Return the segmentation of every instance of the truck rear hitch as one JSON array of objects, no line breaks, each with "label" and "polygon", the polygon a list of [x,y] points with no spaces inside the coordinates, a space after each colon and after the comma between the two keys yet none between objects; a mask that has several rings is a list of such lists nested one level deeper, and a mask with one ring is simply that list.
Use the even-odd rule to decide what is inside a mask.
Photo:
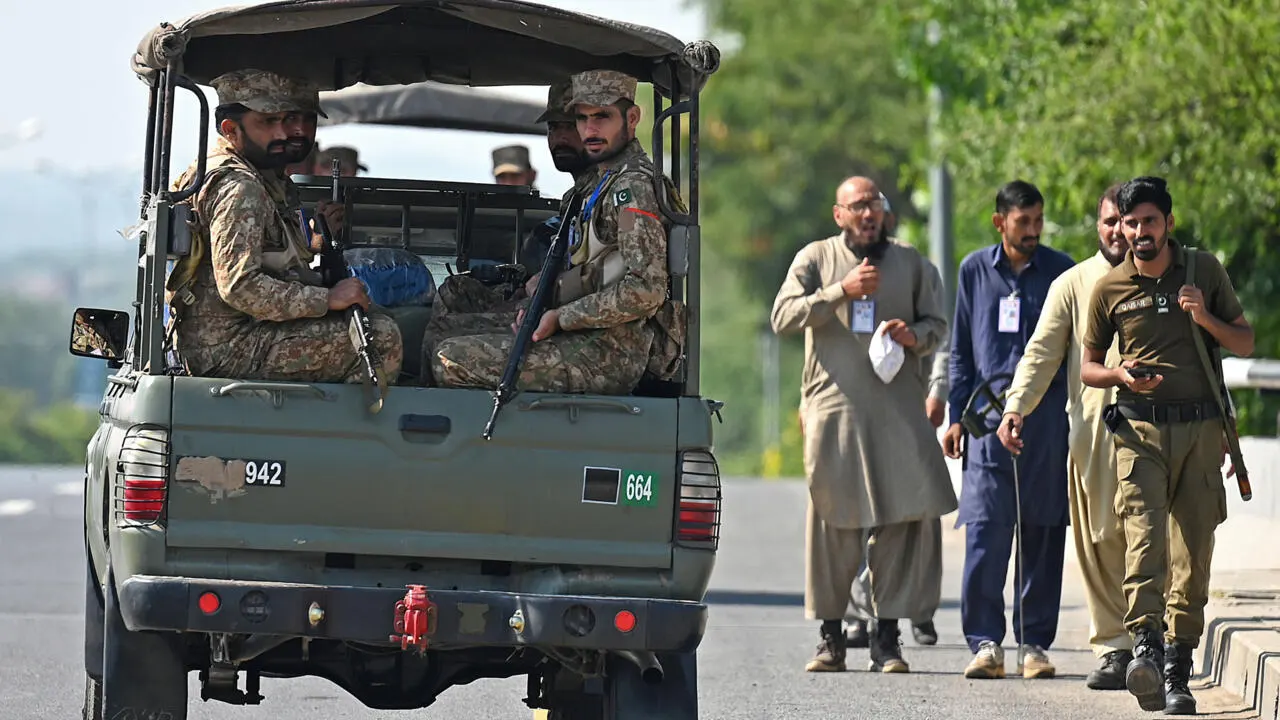
[{"label": "truck rear hitch", "polygon": [[400,643],[403,651],[411,645],[416,647],[419,654],[424,654],[428,646],[428,638],[435,630],[436,605],[429,599],[427,588],[422,585],[409,585],[405,597],[396,603],[393,624],[394,634],[389,637],[391,641]]}]

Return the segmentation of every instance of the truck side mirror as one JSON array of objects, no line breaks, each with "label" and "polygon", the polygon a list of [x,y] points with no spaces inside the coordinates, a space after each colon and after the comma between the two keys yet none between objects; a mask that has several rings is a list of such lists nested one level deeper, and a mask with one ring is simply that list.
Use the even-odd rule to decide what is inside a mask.
[{"label": "truck side mirror", "polygon": [[130,319],[128,314],[120,311],[91,308],[77,308],[74,313],[69,350],[72,355],[93,358],[101,358],[111,361],[119,360],[124,357],[129,335]]}]

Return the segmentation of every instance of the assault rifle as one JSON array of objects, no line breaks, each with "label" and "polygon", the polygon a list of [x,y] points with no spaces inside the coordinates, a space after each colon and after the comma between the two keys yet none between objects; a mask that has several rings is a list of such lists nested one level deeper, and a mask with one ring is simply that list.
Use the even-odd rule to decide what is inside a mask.
[{"label": "assault rifle", "polygon": [[581,205],[581,198],[575,195],[571,201],[553,239],[550,250],[544,260],[536,289],[529,302],[513,343],[502,378],[493,394],[494,402],[492,411],[483,433],[484,440],[491,440],[497,417],[502,407],[513,399],[518,392],[515,387],[520,368],[533,334],[546,308],[556,280],[564,265],[571,224],[570,219],[575,217]]},{"label": "assault rifle", "polygon": [[[359,305],[353,304],[345,310],[349,325],[348,335],[364,368],[364,391],[370,412],[375,414],[381,410],[387,389],[376,371],[381,365],[381,360],[372,341],[373,335],[371,324],[365,311]],[[326,285],[331,288],[341,279],[353,276],[343,254],[343,244],[337,241],[331,231],[323,214],[317,212],[315,217],[323,239],[320,264],[320,272]],[[339,192],[340,160],[333,158],[331,176],[332,184],[331,201],[340,202]]]}]

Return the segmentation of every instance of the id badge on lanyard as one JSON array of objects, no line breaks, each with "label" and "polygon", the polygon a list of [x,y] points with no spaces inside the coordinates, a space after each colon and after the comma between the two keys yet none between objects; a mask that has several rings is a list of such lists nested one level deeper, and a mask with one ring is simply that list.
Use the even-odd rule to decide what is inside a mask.
[{"label": "id badge on lanyard", "polygon": [[998,331],[1002,333],[1016,333],[1020,331],[1020,311],[1021,307],[1020,300],[1016,293],[1000,299],[999,304]]},{"label": "id badge on lanyard", "polygon": [[851,301],[851,331],[856,334],[869,334],[875,331],[875,299],[863,299]]}]

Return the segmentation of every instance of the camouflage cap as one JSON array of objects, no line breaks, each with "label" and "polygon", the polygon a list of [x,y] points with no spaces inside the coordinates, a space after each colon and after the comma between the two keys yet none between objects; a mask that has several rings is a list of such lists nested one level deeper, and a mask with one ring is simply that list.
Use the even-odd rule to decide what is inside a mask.
[{"label": "camouflage cap", "polygon": [[528,147],[522,145],[511,145],[498,148],[492,152],[493,168],[493,174],[494,178],[507,173],[524,173],[532,169]]},{"label": "camouflage cap", "polygon": [[320,105],[318,88],[312,83],[257,69],[242,69],[226,73],[212,80],[210,84],[216,89],[220,105],[238,103],[254,111],[265,113],[296,111],[310,111],[327,118]]},{"label": "camouflage cap", "polygon": [[546,110],[534,121],[540,123],[556,121],[569,122],[574,121],[574,116],[566,111],[572,96],[572,83],[570,78],[552,84],[549,89]]},{"label": "camouflage cap", "polygon": [[580,73],[572,77],[571,97],[564,107],[568,111],[573,105],[582,104],[594,106],[606,106],[625,98],[634,102],[637,83],[637,79],[619,71],[597,70]]},{"label": "camouflage cap", "polygon": [[358,161],[358,151],[354,148],[347,146],[333,146],[320,151],[316,156],[315,161],[327,168],[335,157],[339,160],[342,168],[355,168],[361,171],[368,171],[368,167]]}]

